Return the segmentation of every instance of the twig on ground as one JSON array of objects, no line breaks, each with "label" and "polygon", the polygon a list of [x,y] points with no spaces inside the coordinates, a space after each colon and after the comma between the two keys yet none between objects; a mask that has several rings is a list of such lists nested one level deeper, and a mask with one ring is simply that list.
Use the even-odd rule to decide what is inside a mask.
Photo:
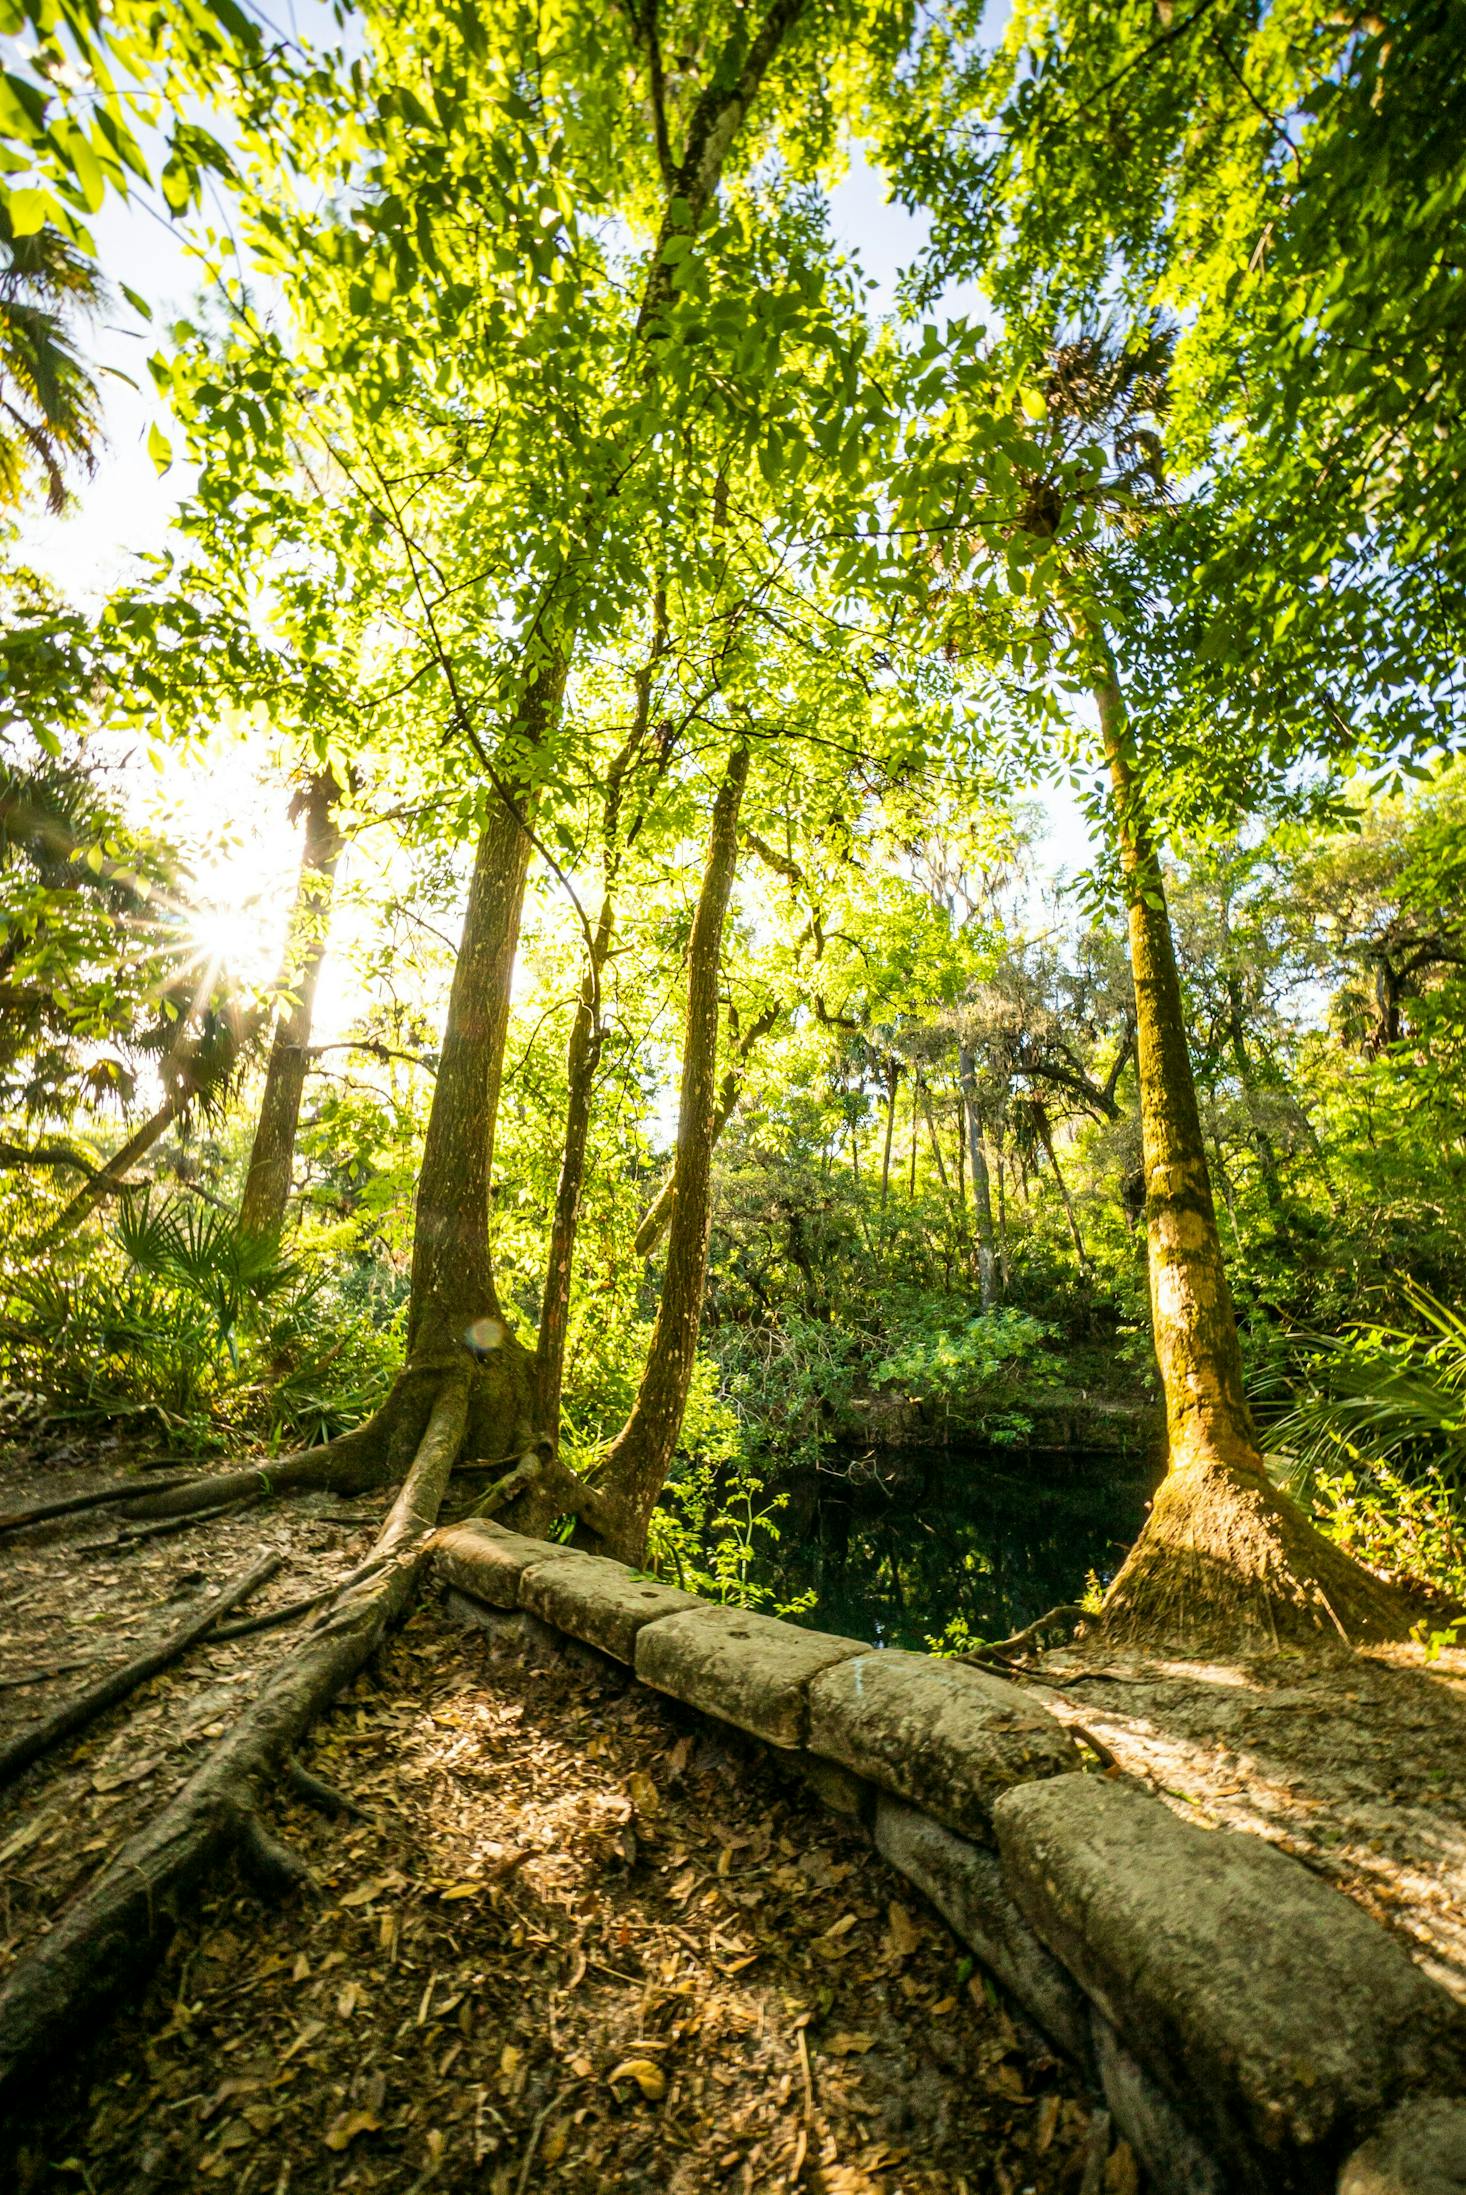
[{"label": "twig on ground", "polygon": [[524,2195],[543,2129],[550,2118],[568,2099],[581,2084],[574,2080],[558,2092],[542,2109],[533,2122],[517,2183],[516,2195]]},{"label": "twig on ground", "polygon": [[250,1506],[261,1498],[258,1493],[230,1501],[213,1508],[197,1510],[183,1517],[121,1530],[112,1541],[102,1543],[108,1550],[127,1549],[147,1541],[171,1535],[206,1521],[212,1520]]},{"label": "twig on ground", "polygon": [[11,1676],[0,1677],[0,1690],[24,1688],[84,1668],[94,1666],[102,1657],[98,1655],[60,1662],[41,1669]]},{"label": "twig on ground", "polygon": [[214,1635],[215,1639],[223,1641],[274,1628],[296,1619],[326,1604],[349,1587],[365,1578],[381,1564],[370,1561],[315,1592],[258,1615],[219,1627]]}]

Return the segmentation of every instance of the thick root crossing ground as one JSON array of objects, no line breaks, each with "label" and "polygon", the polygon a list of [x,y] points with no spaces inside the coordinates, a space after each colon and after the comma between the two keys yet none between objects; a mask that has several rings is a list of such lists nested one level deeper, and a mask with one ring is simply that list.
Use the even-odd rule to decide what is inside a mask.
[{"label": "thick root crossing ground", "polygon": [[[372,1672],[318,1727],[302,1761],[363,1811],[331,1820],[281,1796],[270,1823],[315,1870],[318,1892],[271,1908],[228,1871],[178,1932],[153,1988],[66,2067],[24,2127],[6,2181],[21,2190],[239,2190],[241,2195],[310,2195],[332,2189],[614,2190],[805,2189],[836,2195],[1049,2195],[1094,2185],[1120,2195],[1138,2184],[1128,2149],[1105,2139],[1090,2097],[986,1988],[957,1943],[854,1829],[827,1813],[784,1766],[589,1659],[456,1628],[432,1595]],[[284,1650],[289,1630],[201,1651],[7,1794],[0,1830],[12,1956],[207,1743],[250,1671]],[[242,1519],[225,1550],[208,1524],[116,1564],[116,1590],[134,1612],[145,1575],[156,1600],[237,1566],[246,1547]],[[263,1601],[283,1601],[358,1546],[298,1512],[268,1521],[294,1558]],[[18,1580],[108,1599],[95,1554],[88,1575],[54,1539],[7,1557]],[[67,1659],[55,1620],[24,1660]]]}]

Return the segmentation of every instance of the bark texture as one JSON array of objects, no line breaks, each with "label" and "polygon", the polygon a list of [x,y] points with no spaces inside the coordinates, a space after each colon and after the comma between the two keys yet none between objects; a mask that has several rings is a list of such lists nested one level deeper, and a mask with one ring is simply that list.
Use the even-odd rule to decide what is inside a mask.
[{"label": "bark texture", "polygon": [[1215,1464],[1260,1475],[1262,1462],[1244,1390],[1240,1341],[1222,1254],[1185,1024],[1183,1002],[1160,863],[1136,783],[1130,731],[1118,682],[1111,672],[1095,687],[1126,890],[1129,951],[1135,992],[1146,1224],[1153,1331],[1165,1402],[1171,1470]]},{"label": "bark texture", "polygon": [[[493,1279],[488,1224],[495,1127],[513,972],[530,850],[527,819],[530,790],[520,777],[498,794],[478,846],[453,980],[417,1189],[408,1348],[409,1363],[450,1364],[465,1345],[481,1354],[503,1341],[504,1322]],[[550,736],[559,720],[565,677],[564,658],[557,655],[534,674],[525,691],[516,727],[517,743],[534,746]]]},{"label": "bark texture", "polygon": [[1406,1636],[1414,1613],[1404,1597],[1342,1554],[1267,1480],[1244,1389],[1240,1341],[1220,1244],[1161,867],[1136,778],[1132,735],[1108,650],[1090,633],[1106,669],[1095,689],[1121,856],[1134,991],[1151,1309],[1168,1431],[1169,1469],[1145,1527],[1106,1597],[1102,1619],[1105,1636],[1221,1650]]},{"label": "bark texture", "polygon": [[738,817],[749,769],[749,750],[741,745],[734,749],[715,803],[708,854],[689,945],[687,1011],[675,1171],[675,1191],[662,1292],[647,1359],[632,1412],[608,1450],[597,1478],[597,1491],[611,1506],[618,1522],[607,1538],[608,1551],[629,1562],[643,1560],[648,1524],[671,1463],[691,1381],[702,1308],[710,1230],[722,935],[736,869]]},{"label": "bark texture", "polygon": [[316,989],[325,952],[341,835],[336,815],[338,788],[330,773],[321,773],[304,788],[297,804],[305,819],[305,835],[297,891],[289,928],[283,984],[294,996],[277,1021],[240,1210],[240,1231],[262,1238],[278,1237],[285,1215],[290,1191],[296,1136],[305,1080]]}]

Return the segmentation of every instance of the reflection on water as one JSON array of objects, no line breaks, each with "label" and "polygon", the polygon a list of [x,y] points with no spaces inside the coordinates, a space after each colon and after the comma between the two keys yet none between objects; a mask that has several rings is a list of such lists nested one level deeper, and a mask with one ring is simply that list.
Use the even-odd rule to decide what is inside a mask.
[{"label": "reflection on water", "polygon": [[1159,1469],[1117,1455],[1022,1455],[1011,1452],[903,1449],[871,1455],[805,1476],[791,1485],[778,1548],[757,1573],[785,1601],[812,1587],[817,1602],[802,1619],[806,1624],[894,1646],[922,1649],[959,1618],[974,1636],[992,1640],[1011,1634],[1061,1602],[1078,1599],[1092,1570],[1107,1583],[1139,1529]]}]

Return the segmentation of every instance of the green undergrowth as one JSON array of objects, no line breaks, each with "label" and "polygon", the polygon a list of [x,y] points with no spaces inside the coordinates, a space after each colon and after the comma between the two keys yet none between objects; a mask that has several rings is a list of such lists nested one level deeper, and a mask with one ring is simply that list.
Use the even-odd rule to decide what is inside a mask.
[{"label": "green undergrowth", "polygon": [[79,1431],[128,1426],[160,1435],[172,1449],[203,1454],[243,1439],[283,1448],[316,1444],[357,1423],[379,1399],[400,1356],[401,1290],[392,1276],[333,1235],[283,1247],[242,1238],[229,1215],[191,1197],[125,1197],[115,1223],[56,1250],[9,1260],[0,1303],[0,1366],[12,1418],[27,1415]]},{"label": "green undergrowth", "polygon": [[1283,1486],[1311,1507],[1321,1527],[1350,1553],[1378,1569],[1428,1585],[1451,1602],[1466,1605],[1466,1315],[1415,1283],[1401,1286],[1398,1316],[1357,1320],[1344,1334],[1315,1340],[1296,1398],[1269,1426],[1274,1468]]}]

